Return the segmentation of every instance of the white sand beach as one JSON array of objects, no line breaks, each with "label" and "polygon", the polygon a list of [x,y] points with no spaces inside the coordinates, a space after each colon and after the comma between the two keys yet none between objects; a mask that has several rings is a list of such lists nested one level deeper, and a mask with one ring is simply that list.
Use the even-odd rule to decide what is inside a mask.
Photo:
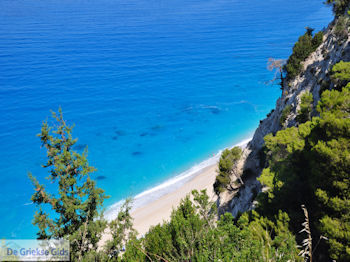
[{"label": "white sand beach", "polygon": [[149,203],[142,207],[138,208],[131,213],[134,219],[134,227],[139,233],[141,235],[145,234],[148,230],[150,226],[156,225],[164,220],[169,219],[172,209],[177,207],[182,199],[193,190],[195,189],[199,190],[206,189],[208,194],[213,201],[216,201],[216,196],[213,190],[213,183],[215,182],[215,178],[217,174],[217,165],[216,163],[203,169],[200,174],[197,175],[183,185],[178,189],[173,192],[169,193],[150,203]]}]

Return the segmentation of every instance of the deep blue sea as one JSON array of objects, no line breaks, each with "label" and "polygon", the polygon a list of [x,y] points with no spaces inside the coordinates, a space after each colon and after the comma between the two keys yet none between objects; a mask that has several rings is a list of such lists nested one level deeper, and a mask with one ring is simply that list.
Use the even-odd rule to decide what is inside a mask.
[{"label": "deep blue sea", "polygon": [[132,196],[161,183],[210,157],[221,149],[251,136],[262,118],[272,109],[281,92],[277,86],[264,84],[274,76],[265,68],[268,57],[287,58],[295,41],[305,30],[305,25],[321,30],[332,20],[331,10],[323,5],[321,0],[249,0],[245,1],[231,0],[102,0],[98,1],[84,0],[0,0],[0,238],[15,238],[34,237],[36,229],[31,223],[35,208],[29,203],[33,189],[27,175],[30,171],[43,182],[47,172],[39,166],[45,162],[45,150],[40,148],[40,141],[36,136],[40,131],[41,122],[50,116],[50,110],[57,110],[60,105],[68,122],[75,125],[74,136],[79,138],[76,150],[80,150],[88,144],[89,160],[98,170],[93,176],[110,197],[105,203],[105,208],[126,197]]}]

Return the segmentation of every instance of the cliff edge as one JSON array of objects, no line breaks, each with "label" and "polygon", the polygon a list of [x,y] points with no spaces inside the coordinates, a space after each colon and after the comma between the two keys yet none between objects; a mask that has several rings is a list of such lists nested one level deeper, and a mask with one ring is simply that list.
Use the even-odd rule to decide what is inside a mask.
[{"label": "cliff edge", "polygon": [[282,80],[282,95],[277,101],[275,107],[259,125],[254,134],[253,138],[244,150],[241,158],[237,166],[239,175],[243,178],[244,184],[237,183],[237,175],[231,178],[230,189],[220,193],[217,202],[219,209],[219,214],[226,212],[230,212],[235,216],[250,209],[254,208],[254,199],[261,190],[264,190],[257,179],[265,166],[264,160],[262,156],[262,152],[264,145],[264,137],[270,133],[274,134],[278,131],[288,127],[298,126],[297,113],[300,108],[301,100],[302,95],[307,92],[311,93],[313,97],[313,104],[311,116],[317,116],[316,106],[320,98],[320,94],[323,90],[324,86],[332,85],[330,78],[330,72],[334,64],[342,60],[346,62],[350,61],[350,47],[349,43],[350,37],[348,30],[340,30],[339,24],[343,22],[336,17],[323,32],[323,36],[322,43],[302,63],[302,70],[296,77]]}]

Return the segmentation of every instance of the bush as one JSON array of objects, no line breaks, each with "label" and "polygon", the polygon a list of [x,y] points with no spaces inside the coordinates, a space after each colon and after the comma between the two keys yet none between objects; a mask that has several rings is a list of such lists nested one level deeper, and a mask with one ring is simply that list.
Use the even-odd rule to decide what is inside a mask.
[{"label": "bush", "polygon": [[340,61],[340,62],[334,65],[331,72],[331,79],[335,86],[337,90],[341,90],[350,80],[350,62],[348,62]]},{"label": "bush", "polygon": [[347,40],[348,34],[349,21],[348,17],[344,16],[340,16],[337,21],[337,22],[335,26],[334,33],[338,38],[338,40],[340,43],[343,42],[346,38]]},{"label": "bush", "polygon": [[242,151],[240,147],[235,147],[231,149],[232,150],[226,149],[224,150],[219,161],[219,173],[216,178],[216,180],[214,184],[214,190],[217,195],[218,195],[225,190],[227,186],[230,182],[230,175],[234,165],[240,158],[242,153]]},{"label": "bush", "polygon": [[180,202],[180,204],[172,213],[169,221],[166,221],[151,228],[145,236],[139,239],[133,240],[127,243],[125,253],[116,260],[106,260],[109,261],[120,261],[124,262],[135,261],[143,262],[150,261],[167,261],[171,262],[180,261],[230,261],[234,262],[267,261],[277,261],[281,262],[294,261],[302,261],[302,258],[298,256],[299,251],[294,237],[290,232],[288,228],[288,223],[289,219],[287,214],[280,212],[271,220],[261,216],[255,212],[241,215],[238,221],[229,213],[225,213],[219,220],[215,221],[215,203],[209,202],[209,197],[204,190],[200,192],[192,192],[193,200],[188,196]]},{"label": "bush", "polygon": [[313,48],[316,49],[320,46],[323,41],[323,39],[324,35],[322,31],[320,31],[313,37],[312,42]]},{"label": "bush", "polygon": [[312,110],[313,102],[313,95],[309,92],[305,92],[301,97],[300,109],[298,111],[298,115],[297,113],[296,120],[300,123],[304,123],[309,120],[310,120],[310,115]]},{"label": "bush", "polygon": [[284,109],[282,111],[280,119],[280,125],[283,127],[286,120],[291,111],[291,105],[286,105]]},{"label": "bush", "polygon": [[336,16],[338,16],[343,15],[350,2],[349,0],[327,0],[326,4],[333,5],[333,11]]},{"label": "bush", "polygon": [[302,62],[313,52],[319,47],[323,40],[323,32],[321,31],[317,33],[313,38],[312,35],[312,29],[308,28],[306,33],[300,37],[293,47],[293,51],[292,55],[288,59],[284,69],[287,75],[286,76],[287,79],[291,79],[297,76],[301,72],[302,66],[301,62]]},{"label": "bush", "polygon": [[[269,217],[278,213],[276,211],[280,209],[287,213],[293,222],[290,226],[295,233],[300,231],[299,225],[305,221],[300,209],[302,204],[308,207],[312,231],[312,237],[317,241],[322,235],[329,240],[323,239],[319,247],[314,247],[314,261],[350,261],[350,234],[349,236],[350,221],[349,217],[350,211],[349,199],[350,185],[349,179],[350,161],[350,88],[346,87],[340,92],[336,90],[325,90],[317,106],[319,116],[298,126],[279,131],[274,135],[270,134],[265,137],[265,144],[267,148],[268,162],[269,166],[263,170],[258,180],[268,189],[259,195],[260,203],[256,210],[262,215]],[[328,250],[331,259],[325,259]],[[324,259],[319,259],[322,255]]]}]

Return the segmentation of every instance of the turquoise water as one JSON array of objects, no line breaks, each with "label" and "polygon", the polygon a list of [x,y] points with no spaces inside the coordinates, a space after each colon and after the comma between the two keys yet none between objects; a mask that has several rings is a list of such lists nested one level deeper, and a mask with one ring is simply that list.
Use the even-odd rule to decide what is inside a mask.
[{"label": "turquoise water", "polygon": [[93,176],[111,198],[105,202],[106,207],[128,196],[137,194],[159,184],[217,153],[219,149],[232,145],[252,135],[259,122],[274,106],[280,92],[278,87],[264,85],[274,75],[265,68],[268,57],[287,58],[295,41],[307,25],[320,30],[331,21],[331,11],[318,0],[263,0],[236,1],[232,0],[179,1],[129,0],[102,1],[2,0],[0,6],[0,182],[0,237],[33,237],[36,230],[31,224],[35,207],[29,203],[33,189],[26,175],[29,170],[42,181],[47,174],[39,165],[45,161],[45,153],[36,134],[40,132],[41,121],[50,116],[50,109],[56,110],[60,105],[68,122],[76,124],[74,135],[79,138],[77,151],[85,145],[89,146],[89,161],[99,170]]}]

